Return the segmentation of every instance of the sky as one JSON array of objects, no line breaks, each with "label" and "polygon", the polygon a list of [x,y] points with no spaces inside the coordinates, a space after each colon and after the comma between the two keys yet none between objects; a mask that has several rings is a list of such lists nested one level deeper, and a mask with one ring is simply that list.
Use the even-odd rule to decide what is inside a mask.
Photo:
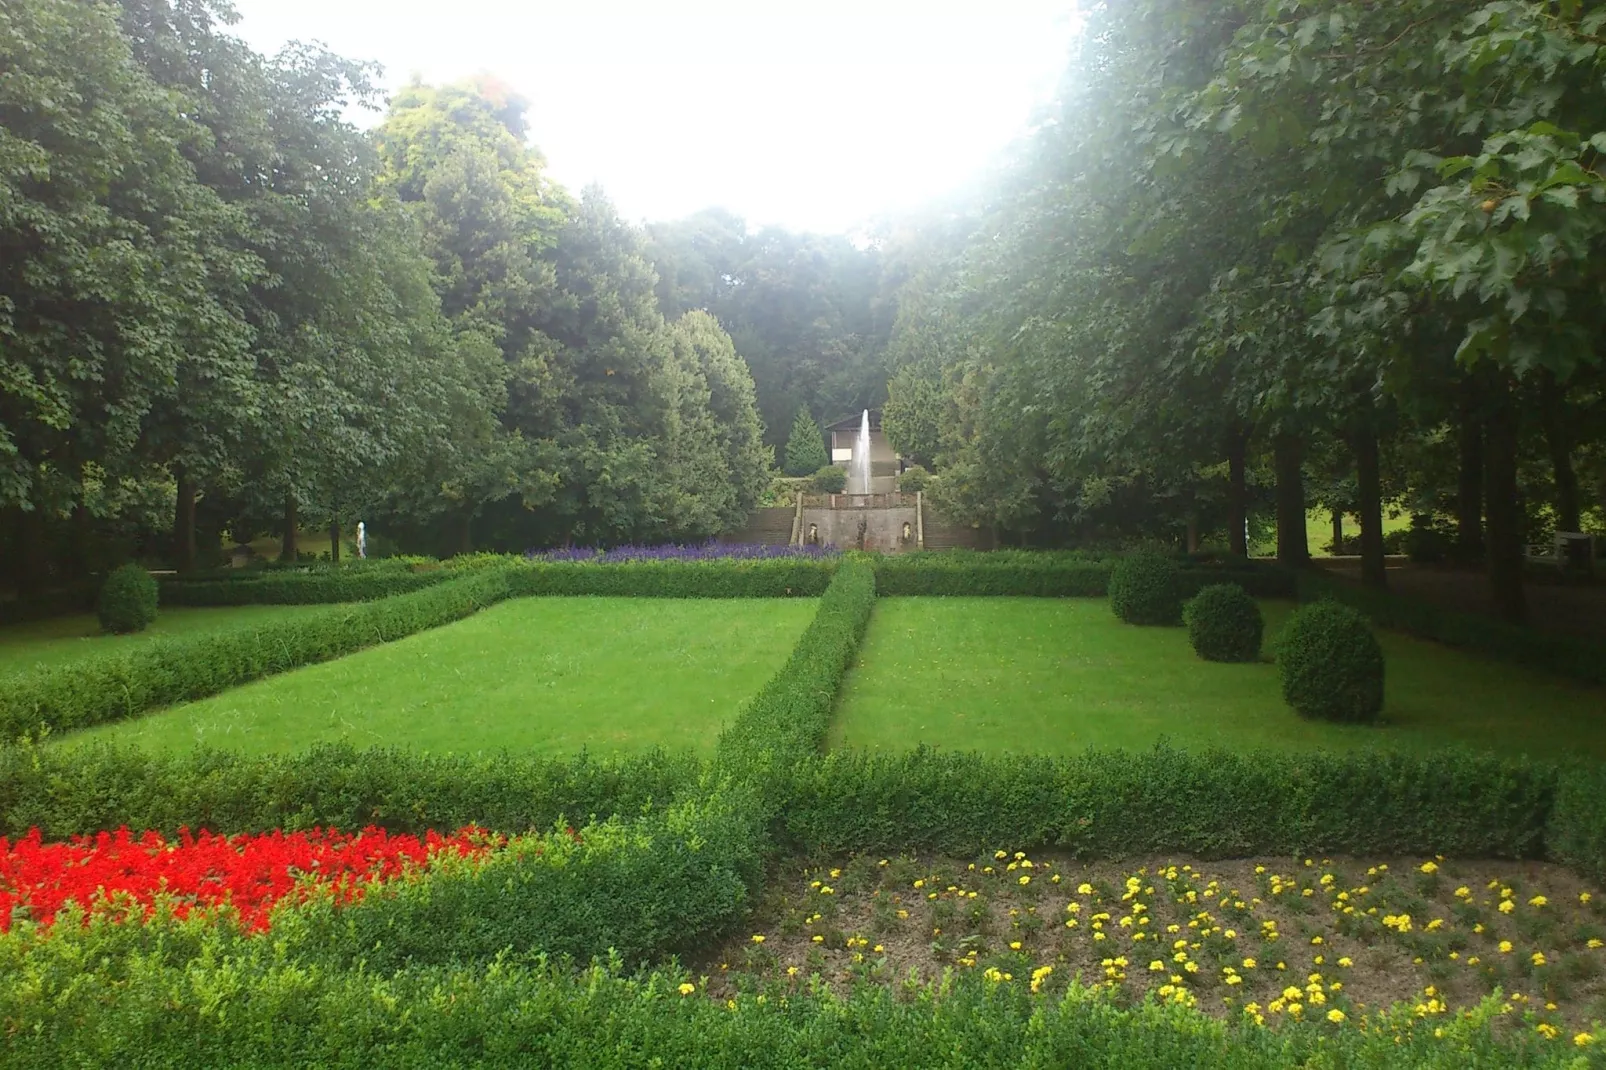
[{"label": "sky", "polygon": [[876,218],[918,209],[973,182],[1025,130],[1054,87],[1074,31],[1074,0],[817,0],[811,3],[722,0],[451,0],[233,0],[242,18],[233,31],[269,55],[290,40],[319,41],[343,55],[384,65],[383,87],[391,91],[415,77],[441,84],[488,72],[530,101],[530,140],[546,155],[553,177],[574,190],[599,182],[627,219],[670,220],[716,204],[738,212],[753,226],[772,224],[803,230],[850,233]]}]

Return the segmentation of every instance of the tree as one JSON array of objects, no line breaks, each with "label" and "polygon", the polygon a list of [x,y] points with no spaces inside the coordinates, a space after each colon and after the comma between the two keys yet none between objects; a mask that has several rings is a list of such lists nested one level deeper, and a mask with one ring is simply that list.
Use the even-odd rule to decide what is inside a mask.
[{"label": "tree", "polygon": [[830,458],[826,451],[821,430],[806,408],[800,408],[793,421],[787,442],[785,472],[792,476],[810,475],[831,463]]}]

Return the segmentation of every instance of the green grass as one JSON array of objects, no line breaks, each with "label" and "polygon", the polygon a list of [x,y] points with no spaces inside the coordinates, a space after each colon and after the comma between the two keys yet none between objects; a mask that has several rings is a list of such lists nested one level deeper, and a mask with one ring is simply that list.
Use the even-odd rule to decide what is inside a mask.
[{"label": "green grass", "polygon": [[199,743],[257,753],[298,750],[320,741],[409,746],[436,752],[476,753],[503,749],[568,754],[584,748],[601,753],[680,747],[710,754],[719,729],[782,665],[818,607],[813,599],[688,600],[605,598],[530,598],[506,602],[463,621],[152,715],[75,734],[66,741],[113,740],[154,749],[188,749]]},{"label": "green grass", "polygon": [[[1422,749],[1454,744],[1550,757],[1589,753],[1606,757],[1606,691],[1471,657],[1446,647],[1393,633],[1379,633],[1388,664],[1383,726],[1342,726],[1303,720],[1282,702],[1278,672],[1274,664],[1230,665],[1204,662],[1193,654],[1182,628],[1140,628],[1122,624],[1099,599],[891,598],[878,601],[860,656],[846,681],[831,734],[835,745],[898,749],[924,743],[945,748],[1068,754],[1090,746],[1145,748],[1164,738],[1179,747],[1266,747],[1283,749],[1391,747]],[[1268,649],[1293,606],[1267,603]]]},{"label": "green grass", "polygon": [[125,650],[161,636],[180,635],[254,625],[316,612],[327,606],[262,605],[258,606],[209,608],[172,607],[162,609],[156,622],[147,631],[125,636],[102,635],[94,614],[78,614],[0,627],[0,674],[28,669],[38,665],[54,665],[115,650]]}]

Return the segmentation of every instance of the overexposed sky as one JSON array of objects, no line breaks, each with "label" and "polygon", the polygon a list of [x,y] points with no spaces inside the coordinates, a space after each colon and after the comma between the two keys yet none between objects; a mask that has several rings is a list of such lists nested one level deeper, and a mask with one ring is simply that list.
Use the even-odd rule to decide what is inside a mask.
[{"label": "overexposed sky", "polygon": [[725,0],[452,0],[234,0],[243,20],[233,29],[259,50],[272,53],[289,40],[318,40],[345,56],[383,63],[387,90],[420,75],[428,82],[452,82],[480,72],[494,74],[531,101],[531,140],[545,153],[555,177],[573,190],[600,181],[626,217],[640,221],[676,218],[710,205],[726,206],[758,224],[842,233],[882,213],[908,210],[965,185],[1022,131],[1052,90],[1067,55],[1076,0],[818,0],[808,3]]}]

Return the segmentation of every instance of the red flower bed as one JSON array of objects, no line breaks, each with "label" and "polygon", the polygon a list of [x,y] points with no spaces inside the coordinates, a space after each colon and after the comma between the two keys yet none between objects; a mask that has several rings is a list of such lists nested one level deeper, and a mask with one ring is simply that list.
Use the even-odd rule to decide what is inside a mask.
[{"label": "red flower bed", "polygon": [[139,904],[149,916],[157,896],[166,894],[180,917],[196,908],[231,903],[247,928],[266,930],[271,907],[290,894],[304,894],[308,883],[330,887],[341,902],[359,898],[368,886],[404,875],[443,850],[465,856],[484,852],[503,841],[471,826],[446,837],[430,831],[423,839],[370,827],[355,835],[326,831],[223,836],[203,831],[194,837],[185,829],[173,842],[152,831],[135,836],[126,828],[60,843],[43,843],[37,828],[14,843],[0,836],[0,933],[10,929],[13,910],[22,905],[34,921],[47,926],[70,899],[89,911],[110,901]]}]

